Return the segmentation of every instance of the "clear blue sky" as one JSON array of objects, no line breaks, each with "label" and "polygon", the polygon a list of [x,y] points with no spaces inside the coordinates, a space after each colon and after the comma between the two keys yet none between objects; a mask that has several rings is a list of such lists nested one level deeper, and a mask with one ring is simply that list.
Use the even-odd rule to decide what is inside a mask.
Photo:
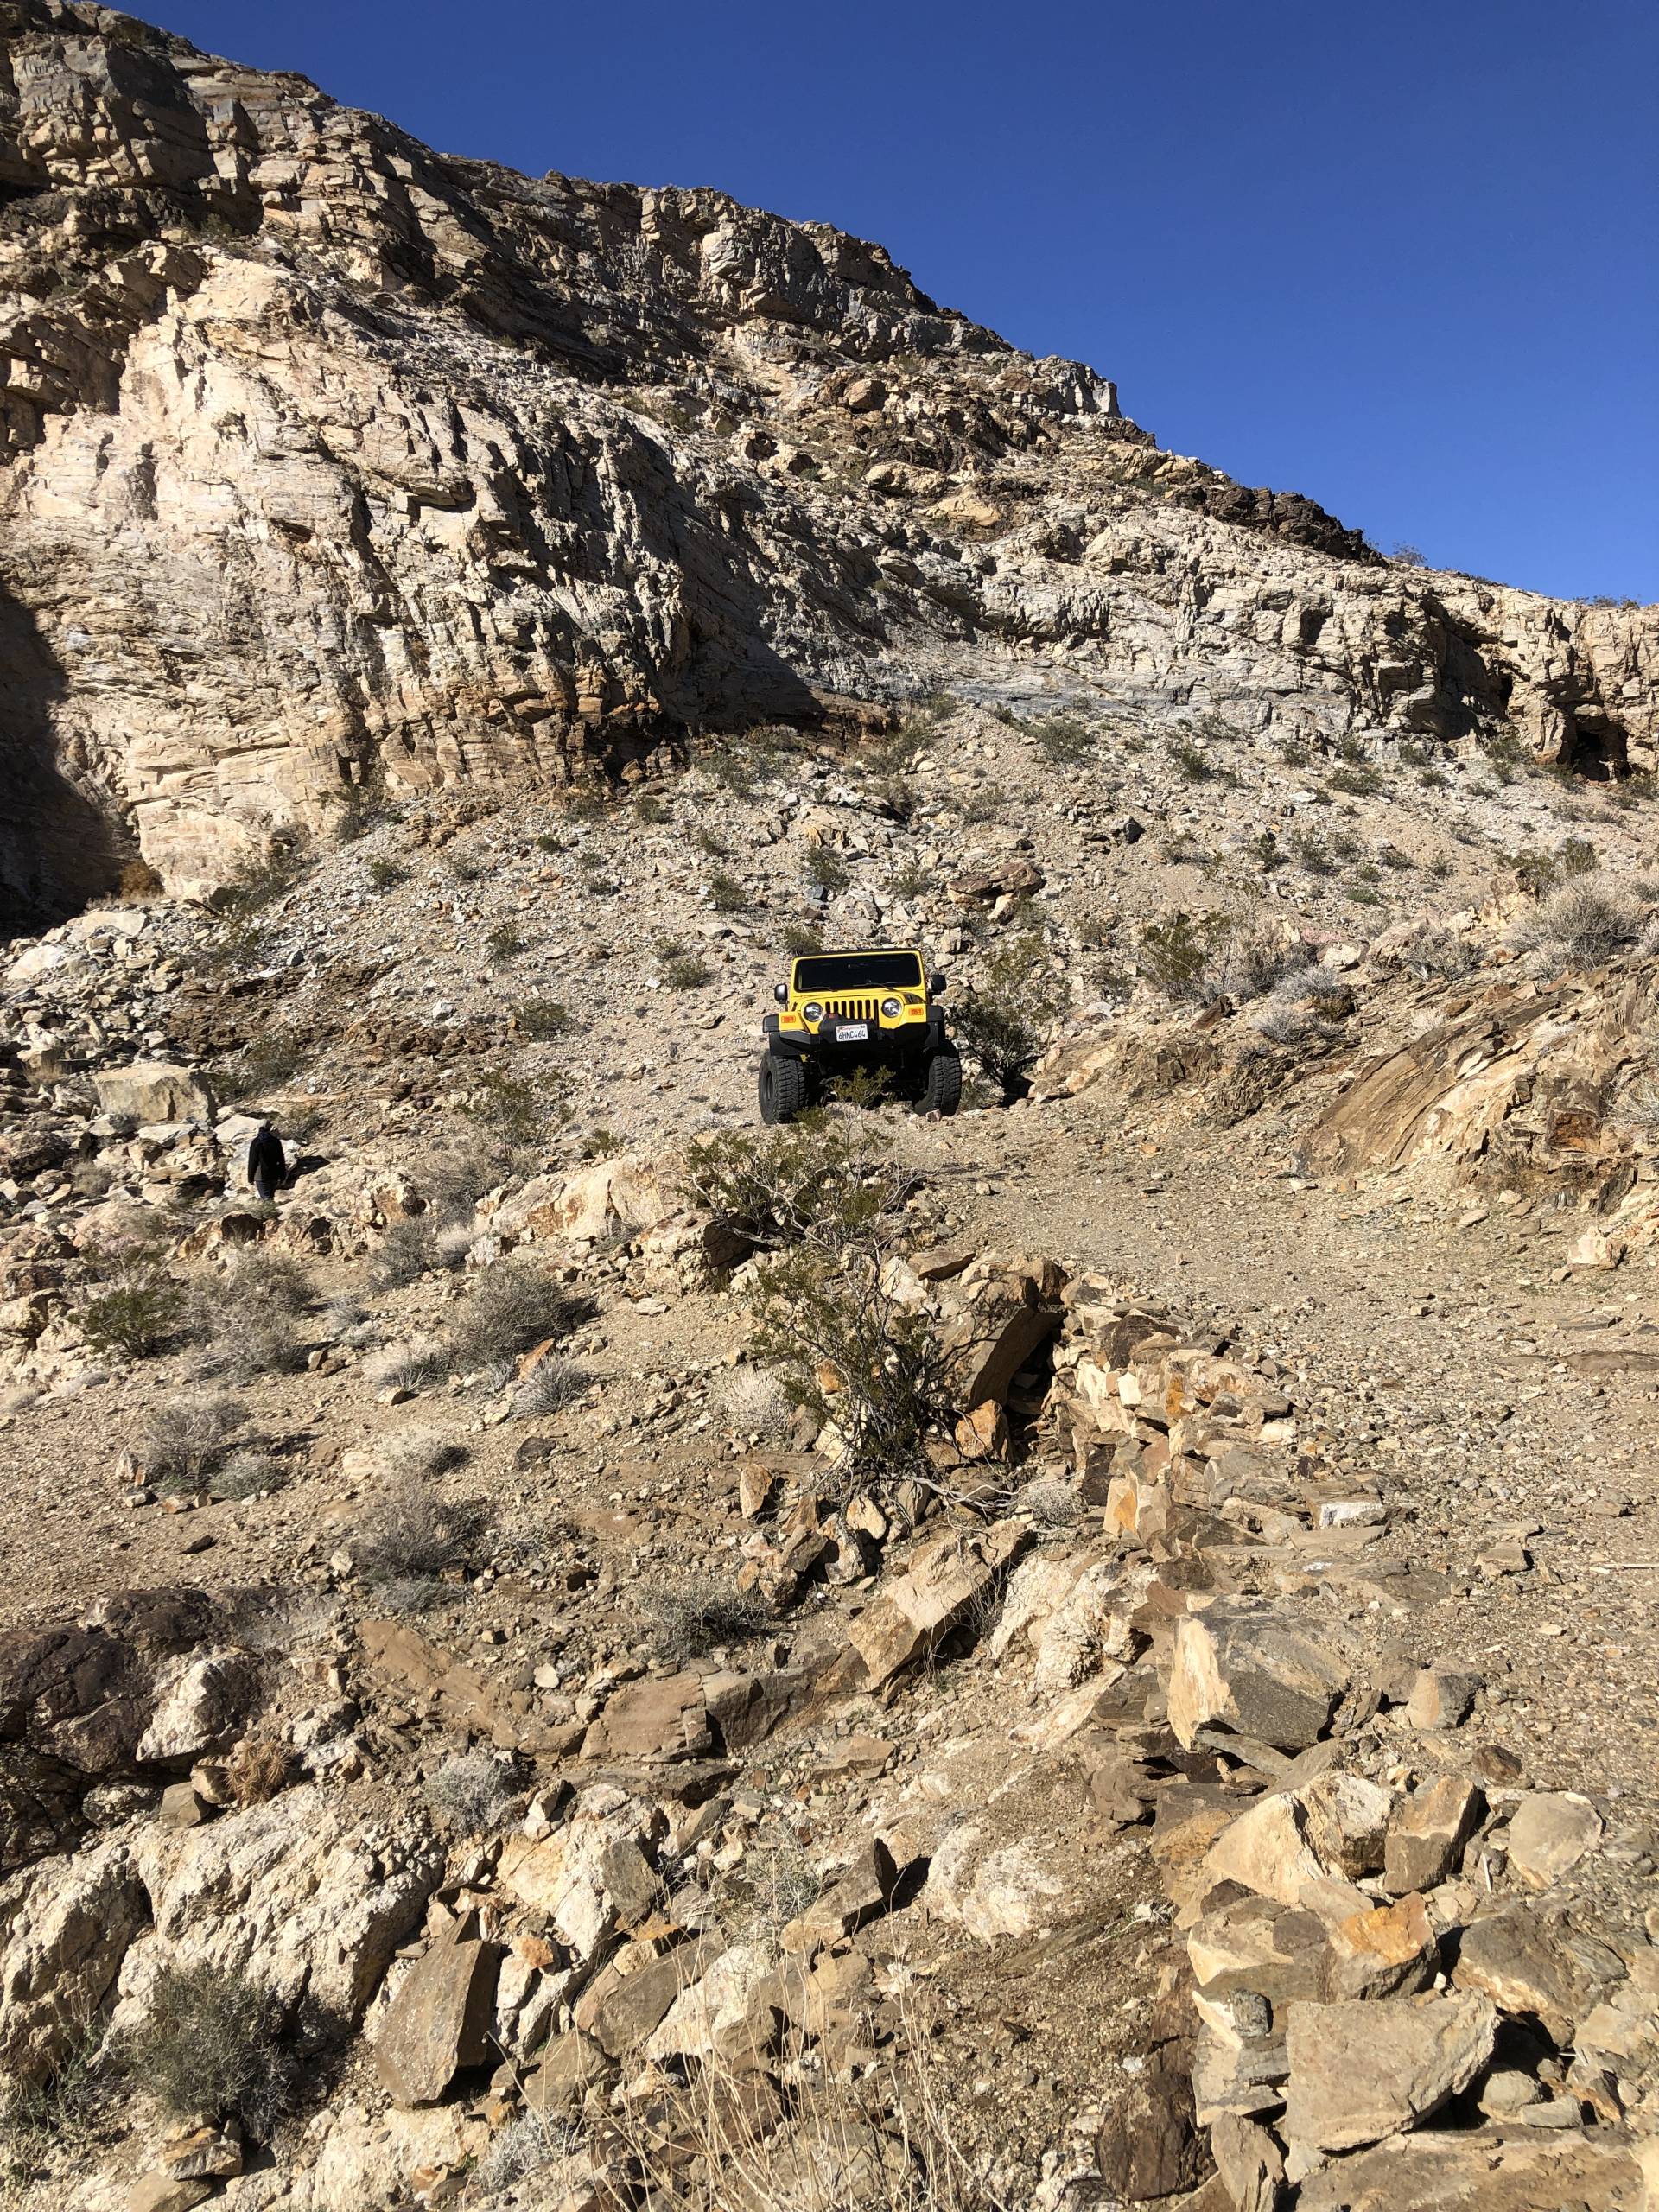
[{"label": "clear blue sky", "polygon": [[1149,0],[983,5],[983,0],[699,0],[562,6],[534,0],[154,0],[140,10],[209,50],[306,73],[338,99],[379,111],[442,149],[610,180],[719,186],[743,200],[881,240],[931,295],[1033,351],[1081,357],[1118,381],[1123,406],[1170,448],[1198,454],[1245,481],[1304,491],[1382,543],[1414,543],[1432,562],[1566,594],[1659,598],[1659,15],[1652,0]]}]

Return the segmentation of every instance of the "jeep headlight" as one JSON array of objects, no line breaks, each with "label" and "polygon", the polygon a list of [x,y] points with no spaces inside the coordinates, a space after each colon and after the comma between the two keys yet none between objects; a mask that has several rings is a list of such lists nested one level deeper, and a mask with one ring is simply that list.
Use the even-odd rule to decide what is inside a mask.
[{"label": "jeep headlight", "polygon": [[801,1008],[804,1018],[809,1022],[816,1025],[823,1019],[824,1008],[821,1003],[815,1001],[809,1001]]},{"label": "jeep headlight", "polygon": [[890,996],[884,999],[881,1002],[880,1011],[884,1019],[894,1020],[899,1017],[903,1010],[902,1002],[898,997]]}]

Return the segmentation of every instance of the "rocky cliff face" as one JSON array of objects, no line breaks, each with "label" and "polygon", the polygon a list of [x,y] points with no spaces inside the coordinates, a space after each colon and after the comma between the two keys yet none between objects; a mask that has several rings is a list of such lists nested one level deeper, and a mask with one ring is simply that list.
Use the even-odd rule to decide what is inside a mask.
[{"label": "rocky cliff face", "polygon": [[718,194],[533,179],[435,153],[291,76],[245,70],[102,8],[52,0],[0,3],[0,881],[14,907],[83,899],[136,851],[174,888],[214,880],[285,823],[315,824],[366,779],[404,791],[464,779],[496,788],[620,767],[701,728],[847,716],[939,687],[986,699],[1082,696],[1146,716],[1211,715],[1235,728],[1460,735],[1511,726],[1534,751],[1601,772],[1651,761],[1659,745],[1659,618],[1393,567],[1306,500],[1238,487],[1198,462],[1160,452],[1091,369],[1024,354],[925,297],[877,245],[747,210]]}]

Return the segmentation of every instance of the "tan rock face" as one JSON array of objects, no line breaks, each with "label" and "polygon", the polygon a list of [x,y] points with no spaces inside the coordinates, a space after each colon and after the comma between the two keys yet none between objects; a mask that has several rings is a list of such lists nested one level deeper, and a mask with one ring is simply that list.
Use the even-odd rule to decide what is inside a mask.
[{"label": "tan rock face", "polygon": [[947,677],[998,683],[1035,652],[1127,699],[1310,729],[1449,733],[1478,715],[1510,722],[1544,755],[1648,761],[1654,747],[1659,618],[1390,568],[1308,501],[1236,486],[1199,462],[1158,452],[1090,368],[1025,356],[924,296],[877,245],[743,209],[718,194],[535,181],[433,154],[379,119],[66,0],[9,0],[0,13],[0,177],[29,207],[2,246],[0,678],[9,699],[8,811],[30,824],[0,850],[0,880],[13,902],[79,901],[104,888],[132,842],[174,887],[219,880],[276,827],[310,823],[372,774],[396,790],[564,779],[589,754],[639,755],[688,728],[822,714],[826,699],[886,699]]}]

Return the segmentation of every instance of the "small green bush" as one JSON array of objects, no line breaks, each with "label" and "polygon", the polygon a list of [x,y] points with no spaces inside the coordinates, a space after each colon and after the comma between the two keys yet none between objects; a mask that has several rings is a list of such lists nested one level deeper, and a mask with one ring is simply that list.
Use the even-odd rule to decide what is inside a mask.
[{"label": "small green bush", "polygon": [[528,943],[512,923],[502,922],[493,925],[486,934],[485,947],[492,960],[499,964],[508,963],[526,949]]},{"label": "small green bush", "polygon": [[377,890],[389,889],[408,880],[408,870],[386,857],[376,856],[369,861],[367,870],[370,881]]},{"label": "small green bush", "polygon": [[806,848],[804,865],[808,880],[817,890],[832,894],[846,889],[853,880],[846,861],[831,848],[823,845],[810,845]]},{"label": "small green bush", "polygon": [[1232,926],[1225,915],[1217,913],[1196,914],[1177,909],[1144,927],[1138,944],[1141,969],[1166,996],[1177,1001],[1202,1001],[1215,995],[1219,984],[1217,955]]},{"label": "small green bush", "polygon": [[161,1272],[145,1269],[90,1300],[75,1317],[88,1343],[97,1351],[135,1359],[150,1358],[164,1351],[177,1332],[185,1305],[184,1287]]},{"label": "small green bush", "polygon": [[711,903],[717,912],[728,914],[745,911],[751,903],[749,892],[739,876],[730,870],[717,868],[710,869],[705,879],[705,887]]},{"label": "small green bush", "polygon": [[663,982],[672,990],[683,991],[701,988],[713,980],[714,971],[709,963],[698,953],[683,951],[662,963],[660,971]]},{"label": "small green bush", "polygon": [[573,1027],[573,1018],[567,1006],[561,1001],[541,998],[524,1001],[513,1009],[512,1019],[518,1030],[534,1041],[550,1041],[566,1033]]},{"label": "small green bush", "polygon": [[1079,716],[1057,713],[1032,723],[1031,733],[1035,747],[1044,760],[1057,766],[1074,765],[1091,758],[1096,749],[1096,734]]}]

